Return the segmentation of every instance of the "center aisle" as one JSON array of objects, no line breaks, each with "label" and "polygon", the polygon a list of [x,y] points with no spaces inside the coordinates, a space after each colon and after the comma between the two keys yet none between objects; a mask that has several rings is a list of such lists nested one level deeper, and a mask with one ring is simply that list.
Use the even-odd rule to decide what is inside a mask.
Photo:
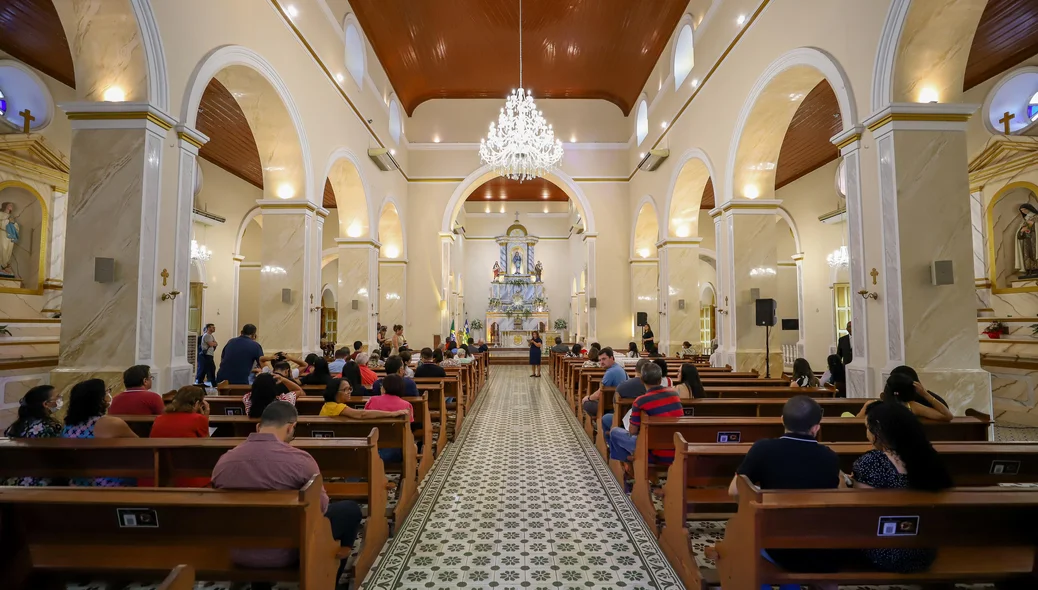
[{"label": "center aisle", "polygon": [[680,582],[636,512],[547,377],[529,378],[528,367],[493,366],[486,386],[455,443],[450,445],[429,476],[414,508],[363,587],[385,590],[432,588],[530,588],[535,589],[582,588],[681,589]]}]

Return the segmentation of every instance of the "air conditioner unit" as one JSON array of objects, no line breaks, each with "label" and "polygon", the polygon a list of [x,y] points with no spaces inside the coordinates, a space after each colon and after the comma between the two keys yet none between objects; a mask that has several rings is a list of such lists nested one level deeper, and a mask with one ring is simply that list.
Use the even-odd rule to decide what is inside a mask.
[{"label": "air conditioner unit", "polygon": [[398,164],[390,152],[388,148],[372,148],[367,151],[369,156],[380,170],[385,171],[391,171],[399,168]]},{"label": "air conditioner unit", "polygon": [[641,170],[648,171],[655,171],[669,156],[669,149],[652,149],[654,150],[649,150],[639,163],[638,166]]}]

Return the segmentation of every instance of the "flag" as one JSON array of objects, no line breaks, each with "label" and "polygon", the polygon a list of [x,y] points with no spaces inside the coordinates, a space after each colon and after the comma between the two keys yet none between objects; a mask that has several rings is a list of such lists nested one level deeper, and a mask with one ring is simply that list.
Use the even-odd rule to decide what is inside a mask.
[{"label": "flag", "polygon": [[455,332],[455,322],[453,318],[452,317],[449,334],[453,336]]}]

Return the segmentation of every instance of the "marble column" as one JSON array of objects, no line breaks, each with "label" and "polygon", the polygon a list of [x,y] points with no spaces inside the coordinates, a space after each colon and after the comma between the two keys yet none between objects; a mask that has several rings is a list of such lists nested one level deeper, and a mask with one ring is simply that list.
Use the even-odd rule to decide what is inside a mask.
[{"label": "marble column", "polygon": [[240,330],[241,326],[239,322],[239,304],[240,282],[241,265],[244,261],[246,257],[239,255],[233,255],[233,286],[232,313],[231,326],[234,331]]},{"label": "marble column", "polygon": [[846,369],[848,397],[873,397],[880,389],[879,375],[881,370],[880,362],[870,354],[869,339],[869,318],[870,304],[857,293],[862,290],[876,291],[871,285],[865,238],[865,215],[862,197],[861,170],[861,138],[865,127],[855,126],[833,137],[832,141],[838,148],[843,158],[844,181],[846,194],[848,249],[850,260],[849,266],[852,328],[851,341],[853,361]]},{"label": "marble column", "polygon": [[[96,376],[121,389],[121,373],[134,364],[152,365],[160,375],[168,366],[156,366],[161,359],[154,359],[156,305],[168,310],[160,295],[173,289],[165,269],[158,268],[157,258],[163,142],[174,121],[166,114],[147,103],[81,102],[62,104],[72,126],[68,203],[67,243],[76,245],[67,251],[63,286],[76,296],[63,305],[58,368],[52,371],[51,383],[65,395],[75,382]],[[114,262],[114,279],[99,283],[95,278],[95,263],[104,258]]]},{"label": "marble column", "polygon": [[[379,260],[379,288],[380,300],[379,318],[382,323],[389,326],[390,334],[393,325],[398,324],[406,326],[405,302],[406,286],[406,260],[384,258]],[[452,296],[448,316],[453,318],[454,306],[456,306],[456,298]]]},{"label": "marble column", "polygon": [[[265,351],[271,353],[278,351],[299,355],[305,352],[311,319],[310,308],[319,304],[312,288],[309,244],[315,231],[317,212],[324,210],[307,201],[273,200],[259,200],[263,220],[262,266],[260,272],[260,288],[258,338]],[[311,305],[311,293],[315,297]]]},{"label": "marble column", "polygon": [[597,337],[597,311],[596,244],[597,234],[584,234],[584,241],[586,249],[586,253],[587,283],[585,288],[586,296],[588,302],[587,315],[587,332],[588,342],[594,341]]},{"label": "marble column", "polygon": [[802,358],[805,357],[806,340],[806,327],[804,307],[803,263],[804,257],[804,253],[795,253],[792,257],[796,270],[797,306],[798,328],[797,356]]},{"label": "marble column", "polygon": [[729,279],[731,275],[731,252],[729,247],[727,226],[723,222],[722,209],[716,208],[709,213],[715,225],[716,281],[716,328],[715,332],[722,364],[734,365],[734,339],[728,335],[735,333],[731,325],[732,317],[729,310],[730,292]]},{"label": "marble column", "polygon": [[49,225],[50,238],[48,246],[42,310],[46,310],[49,313],[60,312],[62,299],[67,221],[67,205],[68,197],[67,188],[59,189],[55,188],[51,194]]},{"label": "marble column", "polygon": [[[974,104],[895,104],[871,116],[865,123],[876,139],[883,251],[883,264],[877,271],[877,287],[870,280],[866,290],[878,292],[878,301],[868,301],[868,306],[882,306],[886,319],[886,364],[883,375],[900,364],[915,368],[926,387],[943,395],[957,415],[969,407],[989,414],[992,410],[990,375],[981,369],[976,324],[976,298],[973,277],[973,254],[966,135],[966,121],[977,108]],[[941,260],[953,263],[954,284],[935,286],[931,282],[930,263]]]},{"label": "marble column", "polygon": [[699,251],[702,238],[669,238],[657,243],[659,260],[661,311],[659,338],[661,352],[672,354],[680,350],[682,342],[686,340],[697,344],[700,340],[700,316]]},{"label": "marble column", "polygon": [[[755,324],[756,299],[778,298],[775,216],[780,201],[770,200],[734,200],[720,206],[728,244],[729,261],[726,271],[729,326],[733,330],[735,347],[733,368],[738,371],[756,370],[766,375],[765,359],[768,358],[771,376],[781,375],[783,367],[782,355],[776,332],[780,329],[777,325],[770,330],[770,342],[766,337],[767,330]],[[770,348],[770,357],[765,355]]]},{"label": "marble column", "polygon": [[649,323],[654,330],[659,330],[658,314],[659,271],[657,259],[641,259],[635,258],[630,260],[631,301],[632,307],[631,321],[632,329],[631,339],[641,347],[641,328],[637,326],[636,318],[639,312],[645,313]]},{"label": "marble column", "polygon": [[168,384],[168,389],[176,389],[194,382],[194,368],[188,362],[188,309],[190,285],[190,245],[192,233],[192,213],[196,180],[198,150],[208,141],[208,137],[194,129],[183,125],[176,125],[179,154],[175,218],[171,224],[174,235],[174,257],[172,277],[173,289],[181,293],[172,303],[173,311],[171,334],[171,346],[167,372],[163,377],[163,382]]},{"label": "marble column", "polygon": [[308,332],[303,352],[312,352],[321,354],[320,340],[323,327],[321,323],[321,311],[323,295],[321,280],[322,250],[324,226],[329,211],[322,208],[317,210],[314,219],[314,229],[309,236],[307,258],[309,262],[309,280],[311,297],[307,298],[314,303],[308,305]]},{"label": "marble column", "polygon": [[378,258],[379,242],[369,239],[344,239],[336,239],[338,250],[338,322],[337,347],[352,347],[352,342],[359,341],[369,346],[376,341],[376,326],[377,310],[374,297],[378,291],[379,269]]},{"label": "marble column", "polygon": [[440,321],[441,340],[445,341],[449,334],[451,302],[453,288],[452,282],[453,270],[453,263],[452,250],[455,238],[454,233],[439,233],[441,248],[441,268]]},{"label": "marble column", "polygon": [[970,193],[972,235],[973,239],[973,268],[978,316],[989,316],[994,314],[991,302],[991,292],[992,284],[988,274],[987,226],[985,216],[985,208],[983,202],[983,191],[979,188]]}]

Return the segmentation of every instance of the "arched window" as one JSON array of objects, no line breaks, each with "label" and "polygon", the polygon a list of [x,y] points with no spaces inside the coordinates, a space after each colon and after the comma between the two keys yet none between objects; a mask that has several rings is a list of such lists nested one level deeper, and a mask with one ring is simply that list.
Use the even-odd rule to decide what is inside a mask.
[{"label": "arched window", "polygon": [[639,146],[648,134],[648,106],[646,101],[643,97],[638,104],[636,112],[636,142]]},{"label": "arched window", "polygon": [[984,108],[985,115],[984,120],[989,131],[1000,135],[1005,133],[1007,122],[1010,134],[1019,134],[1038,121],[1038,66],[1024,66],[1009,72],[996,83],[986,98]]},{"label": "arched window", "polygon": [[0,117],[4,116],[7,110],[7,102],[1,89],[0,91]]},{"label": "arched window", "polygon": [[351,14],[347,16],[345,31],[346,66],[351,75],[359,87],[363,88],[363,82],[365,74],[366,64],[366,52],[363,40],[360,31]]},{"label": "arched window", "polygon": [[52,119],[54,104],[49,91],[39,76],[22,63],[7,59],[0,59],[0,116],[20,130],[24,123],[20,113],[28,109],[33,117],[30,128],[34,133],[44,128]]},{"label": "arched window", "polygon": [[1038,92],[1036,92],[1030,99],[1029,103],[1027,107],[1027,115],[1030,121],[1035,121],[1038,117]]},{"label": "arched window", "polygon": [[400,138],[402,131],[402,117],[399,104],[395,96],[390,100],[389,111],[389,131],[393,141],[399,144]]},{"label": "arched window", "polygon": [[694,66],[694,58],[693,33],[691,24],[686,23],[679,32],[676,40],[673,55],[673,73],[675,89],[679,88]]}]

